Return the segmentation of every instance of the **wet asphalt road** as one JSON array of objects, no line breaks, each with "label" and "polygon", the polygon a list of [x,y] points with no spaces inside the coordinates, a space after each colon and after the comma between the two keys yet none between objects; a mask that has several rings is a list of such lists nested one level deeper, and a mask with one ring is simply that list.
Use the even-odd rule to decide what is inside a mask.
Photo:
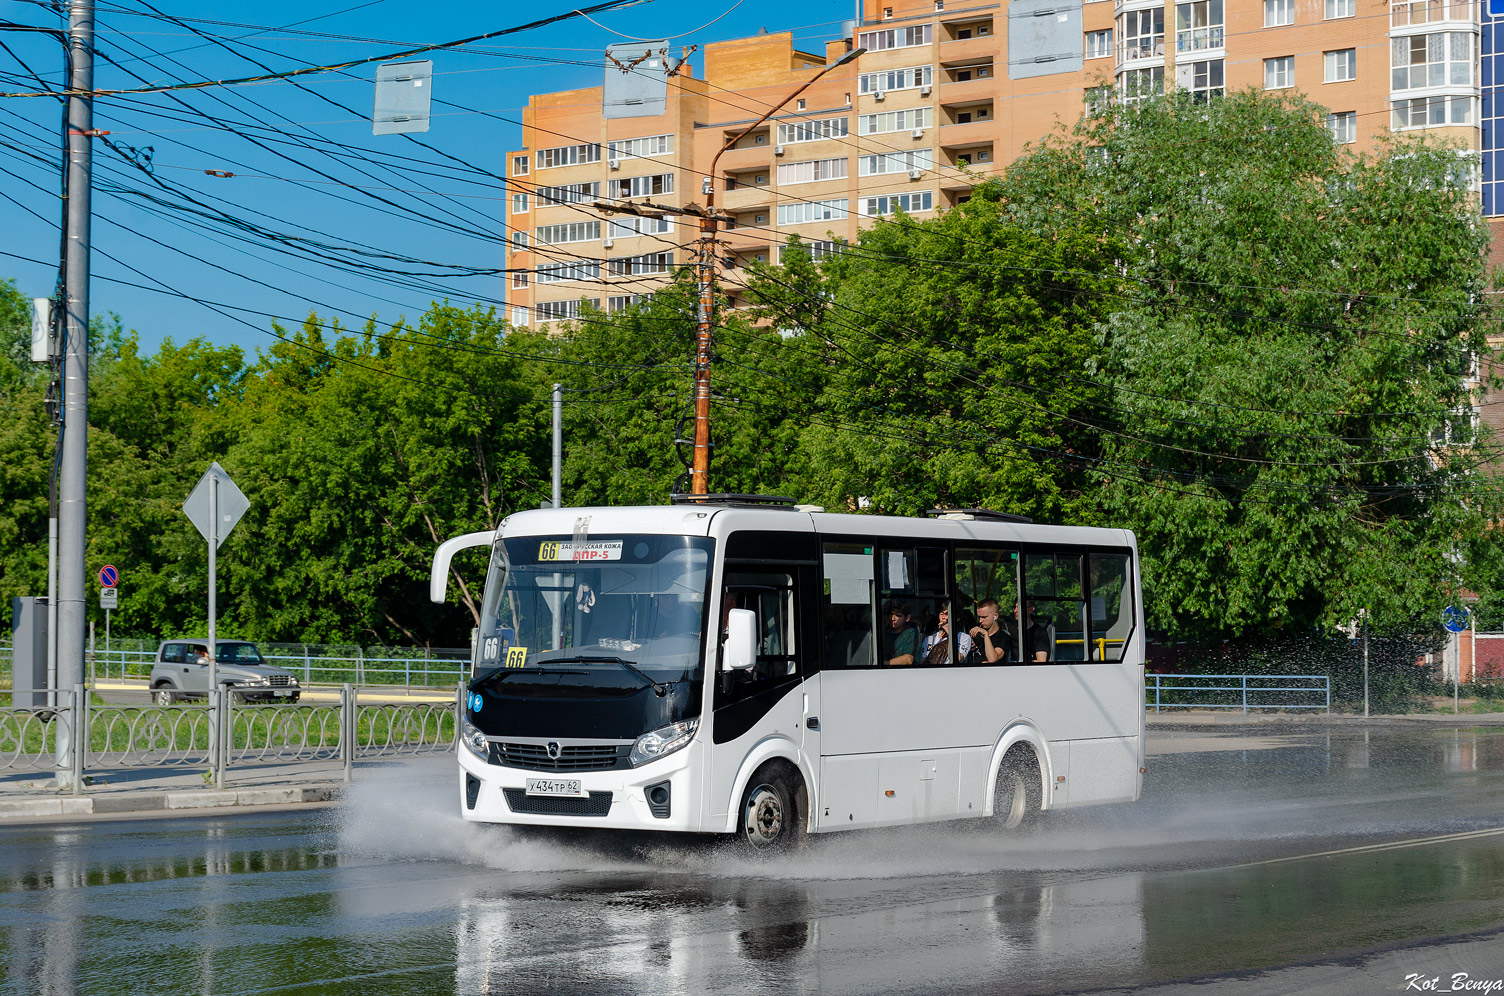
[{"label": "wet asphalt road", "polygon": [[1415,991],[1504,991],[1504,731],[1389,728],[1334,732],[1152,732],[1151,771],[1140,803],[1049,814],[1038,832],[1016,838],[970,823],[824,836],[793,857],[758,863],[723,845],[662,836],[519,832],[463,825],[455,810],[452,758],[367,770],[343,806],[318,812],[0,828],[0,994],[251,993],[868,994],[1117,992],[1364,993]]}]

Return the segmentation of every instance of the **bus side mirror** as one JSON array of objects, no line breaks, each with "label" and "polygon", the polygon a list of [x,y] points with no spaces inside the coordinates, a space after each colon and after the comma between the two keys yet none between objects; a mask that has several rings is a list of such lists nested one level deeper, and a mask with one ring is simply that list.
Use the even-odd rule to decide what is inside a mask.
[{"label": "bus side mirror", "polygon": [[745,670],[752,668],[756,659],[756,640],[757,618],[755,611],[744,609],[733,609],[728,612],[727,623],[727,636],[723,643],[722,670],[726,671]]}]

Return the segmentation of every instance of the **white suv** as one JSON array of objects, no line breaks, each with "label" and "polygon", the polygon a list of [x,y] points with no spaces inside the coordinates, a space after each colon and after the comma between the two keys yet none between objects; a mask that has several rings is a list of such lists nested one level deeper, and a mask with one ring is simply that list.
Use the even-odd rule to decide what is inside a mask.
[{"label": "white suv", "polygon": [[[235,700],[262,702],[298,702],[301,692],[299,682],[290,671],[267,664],[254,644],[243,641],[216,641],[216,674],[218,682],[230,689]],[[153,701],[159,705],[169,705],[181,699],[206,698],[209,690],[208,642],[199,638],[184,638],[161,642],[149,680]]]}]

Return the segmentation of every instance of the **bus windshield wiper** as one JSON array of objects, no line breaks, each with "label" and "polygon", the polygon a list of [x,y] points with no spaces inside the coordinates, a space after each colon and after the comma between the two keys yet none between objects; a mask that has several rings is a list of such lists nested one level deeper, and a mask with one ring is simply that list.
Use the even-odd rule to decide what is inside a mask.
[{"label": "bus windshield wiper", "polygon": [[497,667],[475,679],[477,683],[488,683],[499,679],[503,679],[510,675],[588,675],[587,671],[573,669],[553,668],[542,665],[536,665],[520,668],[513,668]]},{"label": "bus windshield wiper", "polygon": [[577,655],[561,658],[554,658],[550,663],[613,663],[621,666],[652,688],[659,697],[666,696],[668,689],[668,685],[657,681],[644,672],[633,663],[617,656],[594,655]]}]

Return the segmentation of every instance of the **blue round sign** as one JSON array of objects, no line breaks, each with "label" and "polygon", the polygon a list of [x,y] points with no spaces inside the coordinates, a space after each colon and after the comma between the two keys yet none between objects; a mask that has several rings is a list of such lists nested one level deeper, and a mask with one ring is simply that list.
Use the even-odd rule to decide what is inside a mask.
[{"label": "blue round sign", "polygon": [[99,572],[99,580],[101,585],[106,588],[112,588],[117,587],[119,578],[118,569],[112,565],[104,565]]},{"label": "blue round sign", "polygon": [[1470,610],[1465,606],[1448,606],[1443,610],[1442,619],[1444,627],[1448,632],[1460,633],[1470,628]]},{"label": "blue round sign", "polygon": [[470,707],[473,713],[481,711],[483,703],[482,696],[478,693],[473,693],[470,698]]}]

